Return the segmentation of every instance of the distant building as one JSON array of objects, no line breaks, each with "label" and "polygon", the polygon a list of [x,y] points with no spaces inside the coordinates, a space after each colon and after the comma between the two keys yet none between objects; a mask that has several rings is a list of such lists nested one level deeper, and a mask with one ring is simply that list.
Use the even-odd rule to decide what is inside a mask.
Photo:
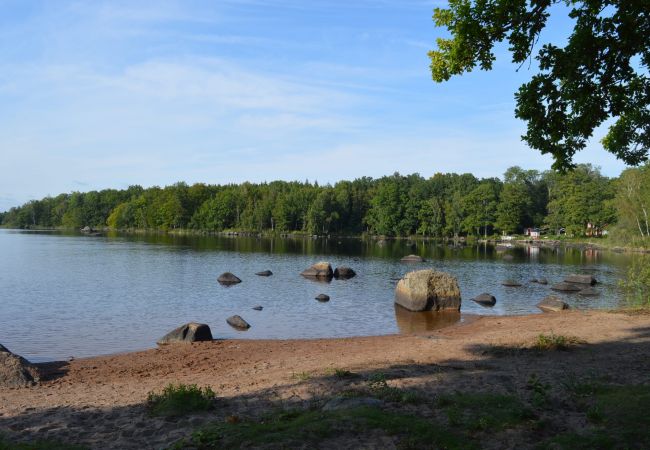
[{"label": "distant building", "polygon": [[539,239],[541,235],[541,230],[538,228],[525,228],[524,231],[524,235],[527,236],[531,237],[533,239]]}]

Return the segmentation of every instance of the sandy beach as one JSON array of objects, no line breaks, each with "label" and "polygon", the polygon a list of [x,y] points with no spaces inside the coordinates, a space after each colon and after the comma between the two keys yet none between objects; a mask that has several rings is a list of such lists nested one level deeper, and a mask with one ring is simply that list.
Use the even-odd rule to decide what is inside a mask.
[{"label": "sandy beach", "polygon": [[[362,383],[373,373],[384,373],[391,386],[410,389],[432,398],[442,392],[481,391],[526,395],[527,381],[533,373],[548,382],[553,392],[562,380],[597,376],[620,383],[647,383],[650,370],[650,315],[586,311],[503,317],[479,317],[444,329],[416,334],[317,340],[225,340],[201,343],[169,345],[145,351],[39,365],[45,379],[31,388],[0,389],[0,433],[10,440],[52,439],[94,448],[163,448],[186,436],[201,425],[234,416],[252,419],[275,408],[308,407]],[[148,392],[161,390],[166,384],[178,382],[210,387],[219,395],[218,407],[211,412],[170,419],[149,417],[144,405]],[[542,355],[532,352],[507,350],[525,349],[540,333],[575,337],[581,343],[570,351],[548,352]],[[525,434],[515,433],[507,437],[494,437],[500,444],[486,440],[485,447],[529,447]],[[392,445],[385,437],[360,436],[347,447],[386,448]],[[345,369],[359,376],[341,380],[331,375],[335,369]],[[426,406],[409,406],[414,413],[425,417],[436,413]],[[323,447],[340,446],[341,442],[322,442]]]}]

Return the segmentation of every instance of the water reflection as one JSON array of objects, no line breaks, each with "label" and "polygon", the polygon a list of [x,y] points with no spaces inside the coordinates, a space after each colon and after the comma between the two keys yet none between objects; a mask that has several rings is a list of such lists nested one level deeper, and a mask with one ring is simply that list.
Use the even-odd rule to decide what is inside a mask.
[{"label": "water reflection", "polygon": [[461,318],[460,312],[449,311],[441,312],[436,311],[414,312],[410,311],[397,304],[394,305],[396,322],[400,333],[405,334],[416,333],[440,329],[460,322]]}]

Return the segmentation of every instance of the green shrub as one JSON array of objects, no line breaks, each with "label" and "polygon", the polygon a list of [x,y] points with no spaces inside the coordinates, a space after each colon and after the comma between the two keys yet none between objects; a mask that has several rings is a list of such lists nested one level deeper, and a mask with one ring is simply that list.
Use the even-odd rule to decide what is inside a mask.
[{"label": "green shrub", "polygon": [[147,408],[152,415],[161,416],[175,416],[200,411],[205,411],[213,408],[216,395],[209,386],[202,388],[194,384],[189,385],[181,384],[175,385],[169,383],[160,394],[152,392],[148,393],[147,404]]}]

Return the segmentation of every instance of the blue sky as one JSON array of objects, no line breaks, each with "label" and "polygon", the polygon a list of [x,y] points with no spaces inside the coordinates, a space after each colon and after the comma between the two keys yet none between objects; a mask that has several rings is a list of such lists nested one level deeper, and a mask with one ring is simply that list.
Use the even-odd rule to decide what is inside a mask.
[{"label": "blue sky", "polygon": [[[433,27],[432,9],[447,2],[410,0],[342,1],[331,0],[109,1],[55,1],[0,0],[0,211],[34,198],[63,192],[171,184],[177,181],[217,183],[307,179],[324,183],[359,177],[418,172],[427,177],[437,172],[471,172],[480,177],[499,176],[512,164],[546,171],[552,162],[519,141],[526,127],[514,117],[514,91],[533,74],[526,65],[517,72],[504,48],[497,48],[498,60],[492,72],[475,71],[439,85],[431,81],[427,53],[444,31]],[[602,131],[575,161],[595,163],[608,175],[617,176],[625,166],[603,150],[598,142]],[[546,38],[561,41],[571,23],[559,13],[550,24]]]}]

